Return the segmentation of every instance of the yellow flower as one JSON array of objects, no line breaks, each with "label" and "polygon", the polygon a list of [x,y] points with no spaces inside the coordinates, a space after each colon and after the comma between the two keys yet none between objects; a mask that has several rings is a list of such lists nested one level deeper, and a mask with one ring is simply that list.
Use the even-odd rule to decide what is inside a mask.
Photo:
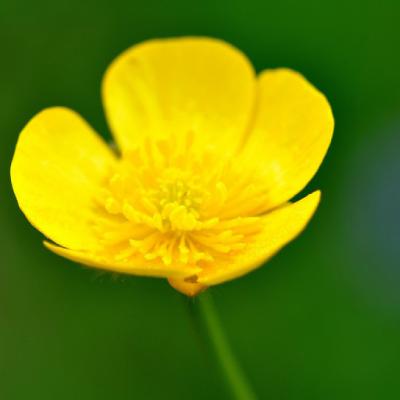
[{"label": "yellow flower", "polygon": [[333,116],[326,98],[299,74],[288,69],[265,70],[257,78],[251,65],[241,52],[222,41],[206,38],[178,38],[148,41],[128,49],[111,64],[104,77],[102,92],[107,119],[121,154],[117,156],[78,114],[66,108],[58,107],[46,109],[35,116],[20,133],[11,168],[11,177],[14,191],[20,207],[30,222],[51,241],[45,241],[46,247],[64,257],[89,266],[128,274],[165,277],[174,288],[188,295],[195,295],[205,288],[240,276],[258,267],[302,231],[317,207],[321,193],[317,191],[294,203],[289,202],[308,182],[316,172],[328,148],[333,131]]}]

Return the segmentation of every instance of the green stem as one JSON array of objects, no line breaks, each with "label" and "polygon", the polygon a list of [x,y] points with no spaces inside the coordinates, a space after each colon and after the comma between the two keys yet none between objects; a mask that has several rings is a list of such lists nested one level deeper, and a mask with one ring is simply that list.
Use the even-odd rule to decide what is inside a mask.
[{"label": "green stem", "polygon": [[225,336],[215,308],[210,289],[193,299],[189,302],[190,311],[195,323],[197,332],[202,335],[202,338],[206,343],[210,351],[217,362],[227,385],[230,390],[233,399],[240,400],[256,400],[256,397],[247,379],[233,354]]}]

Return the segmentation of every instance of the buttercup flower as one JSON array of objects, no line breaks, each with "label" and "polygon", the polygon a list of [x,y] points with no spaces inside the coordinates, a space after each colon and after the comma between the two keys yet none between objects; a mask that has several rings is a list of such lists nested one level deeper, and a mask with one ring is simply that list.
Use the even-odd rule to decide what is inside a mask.
[{"label": "buttercup flower", "polygon": [[102,93],[106,115],[120,153],[116,154],[75,111],[60,107],[46,109],[35,116],[20,133],[11,168],[12,185],[20,207],[30,222],[47,237],[46,247],[59,255],[85,265],[128,274],[165,277],[174,288],[188,295],[195,295],[205,288],[240,276],[258,267],[301,232],[315,211],[321,194],[317,191],[294,203],[289,202],[308,182],[316,172],[328,148],[333,131],[333,116],[326,98],[298,73],[287,69],[265,70],[257,78],[250,63],[240,51],[219,40],[204,38],[178,38],[148,41],[128,49],[111,64],[104,77]]}]

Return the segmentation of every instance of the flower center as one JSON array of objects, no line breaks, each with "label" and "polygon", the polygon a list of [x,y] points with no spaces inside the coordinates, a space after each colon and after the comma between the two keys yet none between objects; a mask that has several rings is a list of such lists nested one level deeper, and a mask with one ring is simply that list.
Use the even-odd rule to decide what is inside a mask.
[{"label": "flower center", "polygon": [[170,169],[166,171],[166,176],[159,179],[159,187],[148,191],[147,200],[153,204],[157,209],[156,216],[161,222],[160,230],[165,232],[170,231],[193,231],[198,225],[200,216],[199,211],[204,198],[204,194],[199,186],[194,182],[186,181],[180,175],[180,171],[175,169]]},{"label": "flower center", "polygon": [[206,149],[200,152],[188,154],[178,147],[173,149],[164,143],[149,143],[138,150],[123,156],[117,169],[113,171],[100,193],[98,198],[99,210],[103,218],[96,218],[97,224],[95,228],[99,235],[100,251],[114,257],[117,261],[132,262],[142,259],[167,265],[174,263],[193,266],[206,267],[207,263],[221,259],[243,250],[254,235],[260,232],[261,226],[259,215],[265,208],[266,198],[264,187],[256,181],[254,171],[243,171],[226,159],[221,159],[213,149]]}]

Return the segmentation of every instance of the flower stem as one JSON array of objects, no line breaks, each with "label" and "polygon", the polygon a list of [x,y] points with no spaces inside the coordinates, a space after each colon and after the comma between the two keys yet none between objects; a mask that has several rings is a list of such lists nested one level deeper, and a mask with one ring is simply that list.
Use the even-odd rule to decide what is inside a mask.
[{"label": "flower stem", "polygon": [[194,322],[196,330],[199,334],[207,346],[208,350],[215,359],[224,378],[225,382],[231,393],[233,399],[240,400],[256,400],[256,397],[248,381],[236,359],[227,341],[217,314],[211,294],[210,289],[202,294],[190,300],[189,305],[190,312]]}]

